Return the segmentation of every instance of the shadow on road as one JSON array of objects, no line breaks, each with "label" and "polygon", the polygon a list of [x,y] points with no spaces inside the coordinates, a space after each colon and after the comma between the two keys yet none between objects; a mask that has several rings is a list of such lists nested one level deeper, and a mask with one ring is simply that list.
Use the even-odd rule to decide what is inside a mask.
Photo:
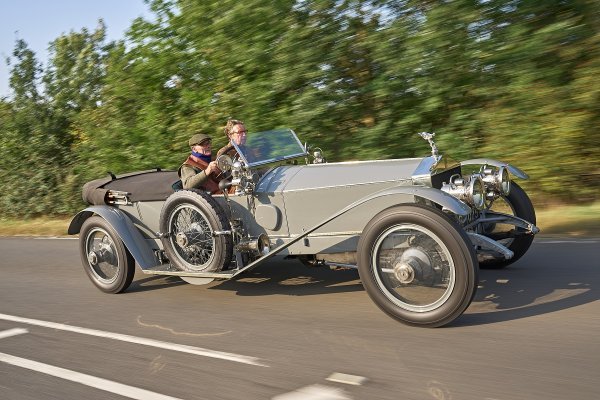
[{"label": "shadow on road", "polygon": [[333,270],[326,267],[308,267],[295,260],[284,260],[280,259],[265,264],[247,273],[239,275],[236,279],[222,282],[211,287],[213,289],[234,291],[240,296],[255,296],[281,294],[296,296],[327,294],[346,292],[362,291],[363,287],[359,280],[358,271],[353,269]]},{"label": "shadow on road", "polygon": [[[598,251],[588,251],[593,244],[556,246],[551,244],[540,244],[521,260],[503,270],[480,270],[480,285],[472,304],[464,315],[453,323],[452,327],[478,325],[520,319],[559,311],[589,303],[600,299],[600,262],[598,256],[588,256]],[[588,254],[587,258],[581,254]]]},{"label": "shadow on road", "polygon": [[[502,270],[481,270],[479,287],[471,305],[463,315],[449,326],[456,327],[488,324],[542,315],[583,305],[600,299],[600,254],[589,248],[595,244],[565,244],[558,246],[547,244],[538,244],[524,257],[514,264]],[[206,286],[206,290],[221,290],[232,291],[241,296],[263,296],[274,295],[305,296],[364,291],[356,269],[332,270],[325,268],[310,268],[294,260],[277,259],[228,281],[214,282]],[[187,284],[178,278],[153,276],[135,280],[128,291],[137,292],[168,288]],[[361,297],[361,301],[368,301],[366,297]]]},{"label": "shadow on road", "polygon": [[134,280],[131,285],[127,290],[127,292],[141,292],[154,290],[178,286],[187,285],[187,283],[177,277],[173,276],[151,276],[140,279]]},{"label": "shadow on road", "polygon": [[[363,290],[357,271],[352,269],[334,270],[324,267],[313,268],[305,266],[296,260],[285,260],[280,258],[266,263],[249,272],[244,273],[231,280],[225,281],[216,281],[205,286],[211,290],[225,290],[232,291],[241,296],[258,296],[278,294],[297,296],[359,291]],[[144,276],[133,281],[127,292],[140,292],[163,289],[188,284],[176,276]]]}]

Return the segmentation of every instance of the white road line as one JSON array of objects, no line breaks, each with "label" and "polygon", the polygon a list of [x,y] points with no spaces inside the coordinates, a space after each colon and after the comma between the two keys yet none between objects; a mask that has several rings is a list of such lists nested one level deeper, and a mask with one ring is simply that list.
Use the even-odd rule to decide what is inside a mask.
[{"label": "white road line", "polygon": [[268,367],[268,365],[261,363],[259,358],[218,351],[197,347],[167,342],[151,339],[115,333],[51,322],[26,318],[4,314],[0,314],[0,319],[5,320],[49,328],[105,338],[127,342],[149,346],[175,351],[230,361],[246,364],[264,367]]},{"label": "white road line", "polygon": [[0,353],[0,361],[5,363],[24,368],[60,378],[126,397],[134,399],[145,400],[181,400],[177,398],[157,393],[112,381],[100,378],[70,370],[22,358],[3,353]]},{"label": "white road line", "polygon": [[334,382],[347,384],[354,385],[361,385],[367,381],[367,378],[360,376],[352,375],[341,373],[334,373],[329,376],[326,380]]},{"label": "white road line", "polygon": [[536,242],[536,244],[562,244],[569,243],[588,244],[593,244],[600,243],[600,241],[592,239],[574,239],[572,240],[541,240]]},{"label": "white road line", "polygon": [[76,236],[38,236],[34,237],[31,237],[31,239],[40,240],[71,240],[78,239],[78,237]]},{"label": "white road line", "polygon": [[0,339],[1,339],[22,334],[28,333],[28,330],[23,328],[15,328],[7,330],[3,331],[0,331]]},{"label": "white road line", "polygon": [[351,400],[351,398],[346,395],[343,390],[316,384],[302,388],[295,391],[275,396],[271,400]]}]

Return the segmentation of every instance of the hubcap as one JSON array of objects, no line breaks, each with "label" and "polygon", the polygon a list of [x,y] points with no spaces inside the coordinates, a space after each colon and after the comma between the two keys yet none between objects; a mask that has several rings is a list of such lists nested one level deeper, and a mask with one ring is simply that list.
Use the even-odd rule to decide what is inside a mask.
[{"label": "hubcap", "polygon": [[179,246],[183,248],[188,246],[189,241],[186,234],[182,232],[178,232],[176,236],[176,241]]},{"label": "hubcap", "polygon": [[415,270],[412,264],[419,263],[415,260],[411,259],[403,262],[397,263],[394,267],[394,273],[396,278],[400,283],[405,284],[409,284],[414,281],[415,275]]},{"label": "hubcap", "polygon": [[88,262],[89,262],[91,266],[96,266],[98,262],[98,258],[95,252],[92,251],[88,253]]}]

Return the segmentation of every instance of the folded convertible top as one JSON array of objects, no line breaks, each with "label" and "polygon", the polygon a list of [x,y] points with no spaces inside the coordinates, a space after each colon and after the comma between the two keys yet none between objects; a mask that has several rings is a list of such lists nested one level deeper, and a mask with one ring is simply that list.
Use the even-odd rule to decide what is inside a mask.
[{"label": "folded convertible top", "polygon": [[168,196],[174,192],[173,185],[180,180],[176,171],[154,169],[156,170],[140,171],[117,176],[111,175],[105,178],[94,180],[85,184],[82,189],[82,197],[85,202],[92,205],[101,205],[108,204],[108,195],[109,191],[120,191],[129,193],[128,199],[133,202],[140,201],[158,201],[165,200]]}]

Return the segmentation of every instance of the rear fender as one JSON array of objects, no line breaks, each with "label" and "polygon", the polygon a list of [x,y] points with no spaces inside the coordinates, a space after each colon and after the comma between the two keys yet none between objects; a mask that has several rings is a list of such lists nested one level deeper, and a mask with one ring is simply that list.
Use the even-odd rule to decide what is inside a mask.
[{"label": "rear fender", "polygon": [[500,161],[492,159],[484,158],[480,158],[478,159],[472,159],[460,162],[461,166],[470,165],[483,165],[485,164],[497,167],[503,166],[507,168],[512,175],[518,178],[523,179],[529,179],[529,175],[517,167],[507,163]]},{"label": "rear fender", "polygon": [[68,230],[68,234],[73,235],[79,233],[85,220],[96,214],[106,220],[117,233],[124,244],[140,267],[143,269],[151,268],[160,264],[156,258],[152,249],[128,216],[122,211],[114,207],[104,206],[91,206],[81,211],[74,217],[69,226]]}]

